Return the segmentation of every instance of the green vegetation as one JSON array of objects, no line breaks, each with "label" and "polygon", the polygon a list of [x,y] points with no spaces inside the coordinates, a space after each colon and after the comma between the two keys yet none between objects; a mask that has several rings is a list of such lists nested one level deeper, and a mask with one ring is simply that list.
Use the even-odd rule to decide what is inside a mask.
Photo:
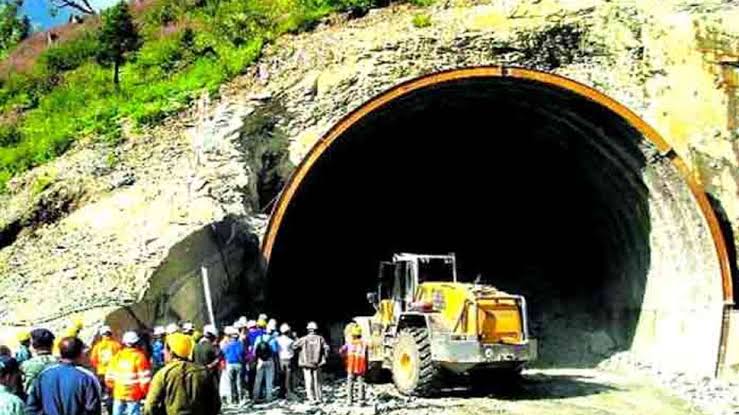
[{"label": "green vegetation", "polygon": [[134,24],[128,6],[124,1],[105,11],[102,19],[103,21],[99,36],[99,45],[97,55],[97,62],[103,66],[108,67],[113,66],[114,70],[113,82],[117,89],[120,82],[119,75],[120,66],[124,64],[127,60],[128,54],[141,48],[141,39],[139,35],[138,30]]},{"label": "green vegetation", "polygon": [[[181,110],[204,91],[214,95],[220,85],[240,74],[259,56],[264,45],[283,33],[311,30],[323,16],[338,11],[354,12],[388,4],[386,0],[154,0],[132,11],[134,24],[128,25],[125,6],[118,6],[105,13],[101,22],[97,17],[90,17],[62,42],[41,52],[21,70],[7,70],[0,77],[0,193],[11,177],[50,160],[64,152],[77,138],[88,137],[116,144],[121,138],[121,123],[127,119],[134,127],[158,123],[168,116]],[[110,65],[114,73],[111,80]]]},{"label": "green vegetation", "polygon": [[431,26],[431,17],[429,14],[423,13],[417,13],[419,14],[415,14],[412,20],[412,24],[416,27],[419,28],[423,28]]},{"label": "green vegetation", "polygon": [[19,11],[23,3],[22,0],[2,0],[0,3],[0,57],[4,57],[10,49],[29,35],[31,26],[30,21],[27,16],[20,16]]},{"label": "green vegetation", "polygon": [[53,172],[49,173],[47,173],[37,176],[33,182],[31,188],[31,192],[33,196],[38,195],[50,186],[56,179],[56,173]]}]

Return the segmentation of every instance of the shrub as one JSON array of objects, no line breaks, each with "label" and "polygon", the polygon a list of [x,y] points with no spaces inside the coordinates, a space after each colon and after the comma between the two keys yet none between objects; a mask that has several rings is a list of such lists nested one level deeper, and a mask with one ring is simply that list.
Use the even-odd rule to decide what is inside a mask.
[{"label": "shrub", "polygon": [[12,124],[0,124],[0,147],[9,147],[18,144],[21,140],[22,136],[16,125]]},{"label": "shrub", "polygon": [[412,24],[416,27],[419,28],[423,28],[431,26],[431,17],[429,14],[423,13],[417,13],[419,14],[415,14],[412,20]]},{"label": "shrub", "polygon": [[343,11],[347,11],[351,13],[354,17],[359,17],[365,15],[370,9],[376,5],[376,0],[334,0],[333,4],[338,10]]},{"label": "shrub", "polygon": [[95,37],[92,33],[88,32],[81,37],[71,41],[65,42],[50,48],[43,52],[40,58],[42,63],[52,74],[56,74],[74,69],[78,67],[95,56],[98,50],[98,43]]},{"label": "shrub", "polygon": [[171,75],[183,58],[183,51],[181,47],[179,36],[176,34],[162,39],[156,42],[150,42],[145,44],[143,48],[139,51],[136,61],[138,67],[148,76],[152,76],[152,72],[159,75]]},{"label": "shrub", "polygon": [[31,186],[31,194],[35,196],[38,195],[51,186],[56,180],[57,176],[55,172],[46,172],[46,173],[38,175],[34,180]]},{"label": "shrub", "polygon": [[163,1],[154,6],[147,14],[145,20],[146,24],[156,27],[164,26],[176,21],[177,17],[181,12],[181,11],[176,3],[169,1]]}]

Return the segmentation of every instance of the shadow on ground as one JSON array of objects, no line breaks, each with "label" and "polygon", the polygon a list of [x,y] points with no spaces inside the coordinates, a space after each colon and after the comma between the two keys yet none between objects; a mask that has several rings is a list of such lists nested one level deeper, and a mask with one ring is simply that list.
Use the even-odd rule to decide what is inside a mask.
[{"label": "shadow on ground", "polygon": [[586,375],[535,373],[516,378],[500,379],[493,379],[485,385],[465,386],[442,390],[440,398],[452,397],[456,398],[489,397],[504,400],[533,400],[556,399],[587,396],[614,391],[620,391],[621,389],[612,385],[605,384],[594,381],[594,377]]}]

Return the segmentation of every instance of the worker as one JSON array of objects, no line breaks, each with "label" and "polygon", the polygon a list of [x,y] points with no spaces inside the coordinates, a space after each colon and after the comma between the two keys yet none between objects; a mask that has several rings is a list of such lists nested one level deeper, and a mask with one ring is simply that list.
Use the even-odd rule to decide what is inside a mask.
[{"label": "worker", "polygon": [[113,336],[112,330],[109,326],[105,325],[100,328],[99,333],[101,338],[92,349],[90,356],[90,360],[101,385],[103,394],[102,398],[105,406],[109,413],[112,413],[113,405],[113,400],[112,391],[106,385],[106,373],[109,365],[113,358],[123,347]]},{"label": "worker", "polygon": [[316,322],[310,322],[307,326],[308,334],[295,342],[292,346],[294,350],[299,351],[299,365],[303,372],[307,397],[310,403],[319,403],[322,399],[320,377],[320,368],[325,365],[329,350],[329,347],[324,338],[316,333],[318,328]]},{"label": "worker", "polygon": [[228,327],[226,333],[230,338],[225,344],[222,352],[224,357],[226,367],[224,372],[228,379],[228,390],[224,390],[222,394],[234,404],[240,403],[247,398],[244,390],[243,373],[245,369],[245,351],[244,344],[239,338],[239,333],[233,327]]},{"label": "worker", "polygon": [[246,317],[242,316],[234,322],[233,326],[240,334],[245,335],[246,335],[247,331],[247,327],[248,321]]},{"label": "worker", "polygon": [[30,395],[34,382],[38,376],[44,369],[58,361],[57,357],[52,354],[52,348],[55,341],[53,333],[47,329],[43,328],[38,328],[31,331],[31,345],[34,356],[21,364],[21,371],[24,376],[24,382],[23,387],[25,395]]},{"label": "worker", "polygon": [[122,342],[124,346],[112,359],[105,376],[105,383],[108,389],[112,391],[114,401],[112,415],[137,415],[141,414],[142,405],[148,391],[152,376],[150,362],[146,355],[141,349],[141,339],[135,331],[129,331],[123,334]]},{"label": "worker", "polygon": [[272,400],[272,392],[274,385],[275,359],[278,349],[276,338],[271,335],[267,330],[268,323],[264,320],[260,320],[257,325],[264,328],[263,333],[254,339],[254,355],[256,359],[256,370],[252,396],[255,401],[261,401],[261,390],[264,385],[265,398],[268,403]]},{"label": "worker", "polygon": [[266,332],[271,335],[275,337],[279,336],[279,332],[277,326],[277,320],[273,318],[268,320],[266,327]]},{"label": "worker", "polygon": [[353,324],[350,329],[351,340],[343,345],[340,351],[341,355],[345,358],[347,375],[347,398],[349,406],[353,404],[354,390],[354,382],[356,382],[359,390],[359,404],[363,405],[365,396],[365,389],[364,378],[367,371],[368,357],[368,345],[362,338],[362,332],[361,327],[357,324]]},{"label": "worker", "polygon": [[[279,387],[280,375],[280,365],[279,356],[277,350],[273,355],[273,383],[272,387],[275,388]],[[280,334],[278,328],[278,323],[276,319],[272,318],[267,321],[266,332],[272,337],[276,345],[276,339]]]},{"label": "worker", "polygon": [[196,344],[193,353],[193,359],[195,363],[200,364],[206,367],[216,380],[217,379],[218,367],[220,361],[221,353],[217,343],[218,331],[215,325],[209,324],[203,327],[203,336]]},{"label": "worker", "polygon": [[[180,331],[181,330],[179,325],[176,323],[172,323],[168,324],[165,330],[165,334],[168,335],[170,335]],[[165,345],[167,344],[165,341]]]},{"label": "worker", "polygon": [[152,339],[150,347],[151,351],[151,360],[152,370],[154,373],[164,366],[164,338],[165,331],[164,327],[160,326],[155,326],[153,332]]},{"label": "worker", "polygon": [[56,341],[53,348],[53,354],[58,357],[60,356],[59,345],[62,338],[71,337],[78,337],[80,332],[83,328],[83,324],[81,320],[75,318],[70,324],[64,331],[62,335]]},{"label": "worker", "polygon": [[290,399],[293,395],[294,377],[292,367],[292,363],[294,356],[294,352],[292,348],[294,340],[290,335],[290,326],[284,322],[280,327],[280,334],[276,340],[278,346],[279,370],[280,381],[279,382],[280,388],[279,397],[285,399]]},{"label": "worker", "polygon": [[192,322],[188,321],[184,321],[181,325],[181,332],[189,336],[192,336],[194,332],[194,325]]},{"label": "worker", "polygon": [[154,377],[144,407],[144,415],[160,415],[200,414],[205,415],[216,414],[220,412],[221,404],[216,387],[205,367],[192,363],[189,358],[192,353],[192,341],[188,336],[181,333],[175,333],[166,337],[167,349],[167,364]]},{"label": "worker", "polygon": [[39,374],[35,384],[27,400],[27,412],[32,415],[78,415],[101,414],[101,389],[97,376],[81,366],[83,359],[84,344],[78,337],[65,337],[58,342],[61,359],[60,363],[49,367]]},{"label": "worker", "polygon": [[17,339],[19,343],[19,347],[16,351],[14,356],[16,363],[21,364],[31,358],[30,342],[31,340],[30,331],[24,330],[18,334]]},{"label": "worker", "polygon": [[251,320],[247,321],[246,344],[246,370],[244,374],[246,384],[246,388],[250,393],[253,392],[254,384],[256,377],[257,360],[255,355],[254,344],[257,337],[264,333],[264,329],[266,326],[266,320],[262,319],[257,321]]},{"label": "worker", "polygon": [[18,362],[14,358],[7,356],[0,356],[0,414],[7,415],[25,415],[25,404],[23,400],[22,376]]}]

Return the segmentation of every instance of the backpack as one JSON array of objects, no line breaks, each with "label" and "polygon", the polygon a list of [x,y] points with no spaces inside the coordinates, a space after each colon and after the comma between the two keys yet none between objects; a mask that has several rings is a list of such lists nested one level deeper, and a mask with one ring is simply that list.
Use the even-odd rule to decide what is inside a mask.
[{"label": "backpack", "polygon": [[271,360],[273,356],[273,352],[271,347],[269,343],[271,340],[266,339],[262,337],[256,347],[255,352],[256,357],[260,360],[265,361]]}]

